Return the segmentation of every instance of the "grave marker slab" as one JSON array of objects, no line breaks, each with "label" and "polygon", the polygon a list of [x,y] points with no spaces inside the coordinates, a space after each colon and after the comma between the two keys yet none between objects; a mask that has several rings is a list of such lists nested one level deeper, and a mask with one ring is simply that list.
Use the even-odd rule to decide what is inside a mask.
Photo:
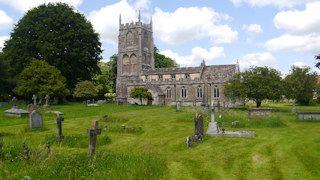
[{"label": "grave marker slab", "polygon": [[33,110],[31,114],[30,115],[29,120],[29,124],[31,129],[36,128],[42,128],[43,124],[43,121],[42,116],[40,112],[36,110]]}]

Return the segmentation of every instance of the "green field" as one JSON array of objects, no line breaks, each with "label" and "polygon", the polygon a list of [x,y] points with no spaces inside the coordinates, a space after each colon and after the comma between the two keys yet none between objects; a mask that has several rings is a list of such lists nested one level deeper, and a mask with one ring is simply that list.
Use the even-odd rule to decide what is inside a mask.
[{"label": "green field", "polygon": [[[227,126],[222,128],[237,131],[242,130],[255,131],[256,138],[205,137],[203,142],[196,145],[192,148],[186,149],[186,137],[194,134],[194,124],[193,120],[195,113],[201,111],[188,107],[182,107],[182,112],[176,112],[175,107],[141,106],[120,106],[112,104],[108,104],[97,107],[88,107],[79,103],[71,103],[64,105],[53,105],[50,110],[62,111],[65,120],[62,124],[63,128],[62,133],[66,138],[61,142],[55,138],[57,126],[54,120],[57,115],[45,113],[45,110],[41,110],[44,120],[42,129],[29,130],[29,118],[17,118],[4,116],[4,111],[10,107],[0,107],[0,140],[3,144],[0,165],[0,178],[5,179],[23,179],[26,175],[33,179],[320,179],[320,122],[299,122],[295,116],[291,115],[291,104],[267,104],[273,108],[273,115],[268,118],[255,118],[248,121],[246,108],[229,109],[228,114],[223,114],[220,120],[216,114],[216,119],[219,123],[237,121],[241,122],[238,127]],[[87,155],[89,138],[86,134],[86,129],[91,127],[91,120],[99,120],[99,126],[102,130],[106,124],[108,130],[104,131],[98,136],[95,156],[91,157]],[[19,155],[23,152],[22,145],[24,140],[32,152],[28,161]],[[320,105],[316,106],[297,106],[297,111],[320,111]],[[47,141],[51,143],[50,153],[43,151]],[[209,117],[205,116],[205,133],[207,128]],[[121,129],[122,124],[132,128],[125,130]],[[101,115],[108,115],[108,119],[101,119]],[[19,107],[26,109],[24,105],[19,104]]]}]

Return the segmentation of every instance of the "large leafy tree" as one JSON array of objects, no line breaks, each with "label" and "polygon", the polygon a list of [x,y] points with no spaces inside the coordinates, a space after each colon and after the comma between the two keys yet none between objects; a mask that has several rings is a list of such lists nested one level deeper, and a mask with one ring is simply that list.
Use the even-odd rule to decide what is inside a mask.
[{"label": "large leafy tree", "polygon": [[96,87],[92,81],[91,81],[85,80],[87,81],[81,81],[77,83],[73,94],[74,97],[82,99],[87,99],[94,98],[98,96],[98,92],[96,88]]},{"label": "large leafy tree", "polygon": [[3,49],[4,57],[11,65],[13,75],[17,75],[28,65],[35,59],[44,60],[50,64],[58,68],[67,80],[68,87],[73,87],[80,80],[92,79],[90,78],[99,71],[97,63],[101,58],[101,54],[102,52],[98,34],[94,30],[90,22],[86,20],[85,16],[77,12],[66,4],[61,3],[53,4],[50,3],[41,5],[27,12],[24,16],[15,26],[9,40],[5,42],[5,46]]},{"label": "large leafy tree", "polygon": [[304,67],[291,66],[291,73],[285,77],[284,81],[283,79],[284,85],[284,91],[287,98],[291,99],[295,99],[298,104],[304,105],[309,104],[310,101],[313,97],[315,91],[318,87],[317,83],[316,74],[315,72],[311,72],[311,68],[306,66]]},{"label": "large leafy tree", "polygon": [[139,99],[141,103],[142,106],[142,100],[144,99],[148,99],[152,97],[152,95],[149,91],[148,93],[148,89],[143,87],[134,87],[130,92],[130,97],[135,99]]},{"label": "large leafy tree", "polygon": [[257,107],[260,107],[263,100],[267,99],[272,100],[279,100],[281,97],[282,91],[281,76],[280,72],[272,68],[266,67],[252,67],[245,71],[239,74],[236,74],[233,78],[229,80],[225,86],[225,95],[230,98],[241,97],[249,99],[255,101]]},{"label": "large leafy tree", "polygon": [[161,54],[159,54],[159,51],[157,47],[155,45],[154,48],[154,56],[155,64],[155,68],[165,68],[174,67],[178,67],[178,64],[173,60],[172,59]]},{"label": "large leafy tree", "polygon": [[4,101],[8,100],[8,96],[7,92],[10,87],[10,83],[11,81],[10,79],[9,66],[4,60],[3,55],[4,54],[0,53],[0,68],[1,66],[0,75],[0,101]]},{"label": "large leafy tree", "polygon": [[47,93],[52,97],[60,97],[69,95],[70,91],[66,87],[66,80],[61,74],[60,70],[50,65],[46,62],[42,60],[33,60],[31,64],[24,69],[19,76],[19,78],[17,86],[14,90],[15,93],[19,95],[30,99],[33,94],[44,97]]}]

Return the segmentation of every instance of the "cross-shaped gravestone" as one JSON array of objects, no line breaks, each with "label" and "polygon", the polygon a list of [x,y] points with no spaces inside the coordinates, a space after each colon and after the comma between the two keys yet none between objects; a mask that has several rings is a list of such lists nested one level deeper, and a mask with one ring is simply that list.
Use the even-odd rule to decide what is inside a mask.
[{"label": "cross-shaped gravestone", "polygon": [[88,152],[89,155],[93,155],[95,152],[96,141],[97,135],[101,134],[101,129],[98,129],[98,121],[94,120],[93,119],[91,129],[87,129],[87,135],[91,137],[90,138]]},{"label": "cross-shaped gravestone", "polygon": [[50,97],[48,93],[45,97],[46,101],[46,106],[49,106],[49,103]]},{"label": "cross-shaped gravestone", "polygon": [[37,101],[37,96],[34,94],[33,93],[32,100],[34,101],[34,105],[37,105],[36,99]]},{"label": "cross-shaped gravestone", "polygon": [[18,99],[15,97],[13,97],[12,102],[13,102],[13,106],[16,106],[16,103]]},{"label": "cross-shaped gravestone", "polygon": [[64,121],[64,117],[63,119],[62,114],[57,114],[57,119],[56,117],[55,121],[57,124],[57,137],[59,138],[63,138],[62,133],[62,122]]}]

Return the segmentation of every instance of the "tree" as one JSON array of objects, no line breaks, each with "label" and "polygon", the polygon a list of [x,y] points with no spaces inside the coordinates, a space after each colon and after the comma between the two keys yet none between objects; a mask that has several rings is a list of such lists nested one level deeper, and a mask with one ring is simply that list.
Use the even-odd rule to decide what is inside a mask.
[{"label": "tree", "polygon": [[264,67],[251,67],[251,68],[242,73],[235,75],[232,79],[228,80],[226,85],[224,86],[226,91],[225,90],[225,95],[230,98],[241,97],[246,98],[252,100],[256,102],[256,107],[260,107],[263,100],[265,99],[274,100],[278,100],[281,98],[282,88],[280,72],[272,68]]},{"label": "tree", "polygon": [[116,92],[116,87],[117,71],[117,54],[115,54],[111,56],[109,61],[106,64],[107,68],[108,67],[107,71],[109,78],[109,84],[112,89],[112,92]]},{"label": "tree", "polygon": [[30,64],[33,59],[46,60],[49,64],[58,68],[66,79],[68,87],[74,87],[79,80],[87,80],[100,71],[97,64],[101,58],[101,44],[99,41],[99,35],[94,30],[90,22],[86,20],[85,16],[77,12],[66,4],[60,3],[54,4],[48,3],[50,4],[43,4],[27,12],[24,16],[15,26],[9,40],[5,42],[5,46],[3,49],[4,57],[9,63],[12,68],[12,74],[16,75],[23,71],[24,68]]},{"label": "tree", "polygon": [[154,45],[154,56],[155,64],[155,68],[165,68],[174,67],[178,67],[178,64],[173,60],[172,59],[161,54],[159,54],[159,52],[158,48]]},{"label": "tree", "polygon": [[138,98],[140,101],[142,106],[142,99],[148,99],[152,97],[151,93],[147,91],[149,90],[148,89],[143,87],[134,87],[134,89],[132,89],[130,93],[130,97],[136,99]]},{"label": "tree", "polygon": [[241,73],[238,73],[234,75],[234,77],[228,80],[226,85],[224,87],[224,95],[234,101],[235,101],[236,98],[246,99],[244,98],[246,97],[244,85],[242,82],[241,77]]},{"label": "tree", "polygon": [[70,91],[66,87],[66,79],[62,76],[60,71],[55,67],[50,65],[46,62],[42,60],[33,60],[31,64],[24,69],[19,76],[19,79],[16,87],[14,90],[15,93],[21,96],[25,97],[29,99],[31,98],[33,94],[44,97],[47,93],[52,97],[60,97],[69,95]]},{"label": "tree", "polygon": [[315,68],[316,66],[319,70],[320,68],[320,55],[316,55],[315,58],[315,59],[319,61],[319,62],[316,63]]},{"label": "tree", "polygon": [[1,66],[0,75],[0,101],[6,101],[10,98],[9,97],[7,93],[7,92],[10,86],[10,79],[9,66],[4,60],[3,55],[4,54],[0,53],[0,68]]},{"label": "tree", "polygon": [[313,96],[313,94],[317,88],[317,84],[316,73],[314,72],[310,72],[311,68],[306,66],[301,68],[296,66],[291,66],[291,74],[287,75],[283,81],[284,85],[284,89],[285,95],[288,99],[295,99],[298,104],[305,105],[309,104],[310,100],[312,100]]},{"label": "tree", "polygon": [[94,98],[98,96],[98,93],[95,86],[93,82],[91,81],[85,80],[87,81],[81,81],[77,83],[73,94],[74,97],[84,99],[89,99]]}]

